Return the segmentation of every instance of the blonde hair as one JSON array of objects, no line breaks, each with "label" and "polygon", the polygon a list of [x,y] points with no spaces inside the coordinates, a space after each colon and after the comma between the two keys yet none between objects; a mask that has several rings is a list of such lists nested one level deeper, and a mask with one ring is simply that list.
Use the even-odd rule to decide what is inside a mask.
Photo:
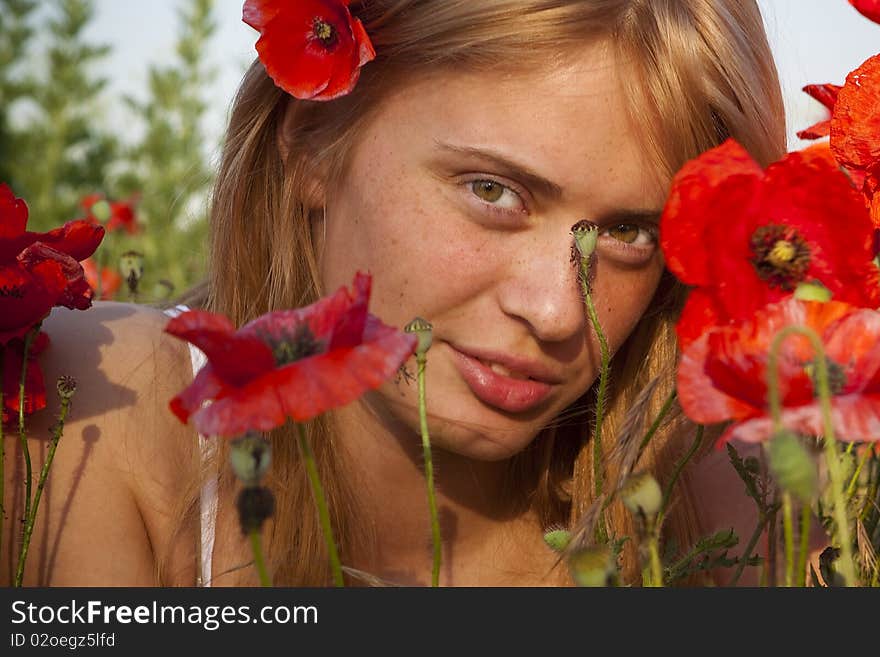
[{"label": "blonde hair", "polygon": [[[666,183],[684,162],[732,135],[763,165],[785,152],[784,112],[777,77],[757,4],[749,0],[367,0],[351,2],[351,12],[362,20],[377,51],[351,95],[326,103],[293,100],[274,86],[258,61],[250,66],[236,98],[213,198],[211,221],[210,275],[207,306],[241,324],[267,311],[310,303],[323,293],[309,221],[322,209],[309,206],[313,180],[337,180],[344,175],[347,153],[384,94],[409,77],[438,71],[537,66],[594,38],[608,37],[625,69],[624,86],[629,97],[633,125],[639,128],[660,180]],[[592,449],[584,408],[596,398],[591,390],[554,425],[542,432],[524,452],[511,459],[510,488],[535,510],[545,526],[567,525],[581,516],[594,500]],[[276,585],[327,585],[329,568],[312,496],[290,427],[272,432],[273,464],[270,483],[279,509],[269,531],[269,558]],[[683,292],[667,273],[650,308],[613,361],[603,452],[607,454],[636,395],[648,381],[660,375],[662,382],[649,404],[655,413],[671,388],[676,352],[674,326]],[[309,436],[327,494],[343,562],[353,549],[368,549],[372,537],[357,521],[357,499],[335,462],[331,413],[309,424]],[[652,470],[662,484],[681,450],[681,433],[668,427],[654,438],[639,468]],[[666,527],[685,546],[698,529],[684,481]],[[614,504],[609,509],[610,524],[617,535],[632,534],[631,520]],[[195,482],[186,502],[191,520],[196,514],[199,482]],[[227,473],[221,477],[222,496],[232,496],[234,483]],[[635,573],[632,550],[624,554],[627,574]],[[283,130],[287,156],[284,162],[278,140]]]}]

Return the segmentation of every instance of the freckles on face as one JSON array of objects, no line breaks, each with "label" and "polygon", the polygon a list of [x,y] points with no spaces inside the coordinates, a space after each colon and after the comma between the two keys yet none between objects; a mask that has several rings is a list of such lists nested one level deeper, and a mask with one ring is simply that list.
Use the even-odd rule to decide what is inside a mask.
[{"label": "freckles on face", "polygon": [[[542,427],[584,393],[596,376],[599,352],[587,326],[576,273],[570,261],[571,225],[585,217],[601,225],[594,291],[600,319],[613,350],[620,346],[645,311],[663,271],[656,240],[656,218],[665,196],[643,158],[643,148],[628,123],[625,103],[608,50],[600,43],[573,54],[566,66],[513,73],[440,73],[405,86],[386,99],[361,134],[351,154],[345,180],[328,191],[321,270],[326,291],[349,283],[356,269],[373,274],[372,312],[389,324],[401,326],[418,314],[434,324],[434,345],[429,353],[428,381],[430,413],[449,422],[436,421],[431,433],[438,446],[477,458],[503,458],[525,447]],[[490,378],[489,393],[461,371],[462,353],[504,378]],[[381,393],[393,407],[415,406],[414,390],[386,385]],[[528,406],[528,382],[545,382],[540,401]],[[396,410],[405,424],[418,427],[414,412]]]}]

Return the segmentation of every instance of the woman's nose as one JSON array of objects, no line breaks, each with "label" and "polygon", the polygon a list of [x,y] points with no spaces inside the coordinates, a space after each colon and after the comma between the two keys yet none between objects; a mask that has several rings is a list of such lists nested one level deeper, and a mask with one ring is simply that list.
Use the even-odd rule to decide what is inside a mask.
[{"label": "woman's nose", "polygon": [[551,243],[535,243],[517,253],[506,268],[506,276],[498,288],[500,306],[507,315],[517,318],[527,323],[537,339],[547,342],[561,342],[583,333],[585,325],[585,312],[579,284],[577,267],[571,260],[571,236],[567,234],[564,239],[556,239]]}]

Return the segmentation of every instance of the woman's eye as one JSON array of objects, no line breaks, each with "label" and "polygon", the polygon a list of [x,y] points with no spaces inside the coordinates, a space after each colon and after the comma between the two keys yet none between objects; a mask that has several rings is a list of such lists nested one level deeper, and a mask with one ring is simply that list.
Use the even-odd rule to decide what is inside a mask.
[{"label": "woman's eye", "polygon": [[606,228],[606,233],[614,239],[624,243],[636,246],[647,246],[654,241],[654,235],[644,228],[636,224],[620,224]]},{"label": "woman's eye", "polygon": [[476,180],[469,183],[471,192],[481,200],[500,209],[511,210],[520,210],[524,207],[519,194],[510,188],[500,183],[490,180]]}]

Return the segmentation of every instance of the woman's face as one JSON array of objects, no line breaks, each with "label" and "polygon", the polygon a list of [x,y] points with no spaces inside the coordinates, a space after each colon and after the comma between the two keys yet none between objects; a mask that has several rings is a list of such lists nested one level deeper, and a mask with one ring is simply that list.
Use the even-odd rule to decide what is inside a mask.
[{"label": "woman's face", "polygon": [[[657,242],[657,219],[666,196],[629,124],[612,57],[601,44],[586,48],[567,65],[513,74],[497,72],[440,74],[411,83],[388,98],[358,138],[344,182],[326,191],[325,225],[316,225],[325,291],[350,284],[356,269],[373,274],[371,312],[389,324],[401,327],[418,315],[433,323],[433,344],[427,357],[426,382],[432,444],[473,459],[498,460],[522,450],[540,430],[587,390],[598,374],[600,358],[597,338],[588,324],[575,266],[571,263],[571,225],[584,218],[600,225],[593,289],[598,315],[612,351],[622,344],[649,304],[664,267]],[[370,399],[385,423],[401,423],[418,435],[417,386],[404,380],[387,383]]]}]

